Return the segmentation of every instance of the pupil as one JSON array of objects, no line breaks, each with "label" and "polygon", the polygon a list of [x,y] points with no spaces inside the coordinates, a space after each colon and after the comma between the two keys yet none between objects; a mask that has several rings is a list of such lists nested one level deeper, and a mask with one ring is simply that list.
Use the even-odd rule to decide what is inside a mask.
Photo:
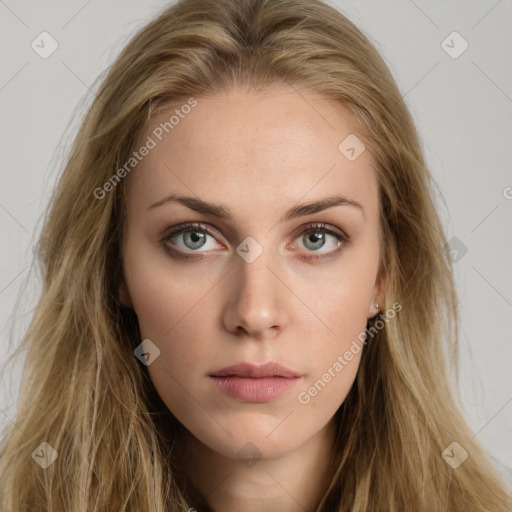
[{"label": "pupil", "polygon": [[185,243],[190,246],[192,246],[189,248],[198,248],[198,247],[203,245],[204,243],[204,239],[205,235],[203,233],[196,231],[190,231],[185,234],[185,237],[187,241]]},{"label": "pupil", "polygon": [[321,243],[319,246],[318,243],[321,242],[324,236],[324,234],[323,233],[317,234],[313,233],[309,235],[308,239],[313,245],[316,244],[318,244],[313,248],[317,248],[321,246]]}]

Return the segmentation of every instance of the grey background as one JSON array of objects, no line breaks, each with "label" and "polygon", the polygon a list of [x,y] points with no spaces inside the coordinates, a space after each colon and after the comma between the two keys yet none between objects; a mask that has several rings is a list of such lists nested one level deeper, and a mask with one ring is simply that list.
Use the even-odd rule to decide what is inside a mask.
[{"label": "grey background", "polygon": [[[465,413],[477,439],[490,451],[498,468],[507,477],[512,490],[512,337],[510,333],[512,317],[512,197],[512,188],[512,74],[510,55],[512,48],[512,0],[486,1],[354,0],[331,2],[369,36],[390,66],[420,131],[427,161],[447,205],[437,198],[448,237],[456,237],[468,250],[455,264],[457,284],[461,302],[461,365],[460,388]],[[33,246],[48,199],[82,113],[92,97],[95,79],[113,60],[133,32],[166,4],[156,0],[85,0],[32,2],[17,0],[0,0],[0,146],[1,150],[0,225],[1,234],[0,269],[0,361],[1,365],[28,325],[41,283],[33,269]],[[2,378],[0,393],[0,425],[14,420],[23,360],[10,364]],[[60,46],[48,59],[42,59],[30,45],[42,31],[48,31]],[[456,30],[470,46],[456,59],[444,51],[448,43],[454,52],[461,48],[461,41],[448,36]]]}]

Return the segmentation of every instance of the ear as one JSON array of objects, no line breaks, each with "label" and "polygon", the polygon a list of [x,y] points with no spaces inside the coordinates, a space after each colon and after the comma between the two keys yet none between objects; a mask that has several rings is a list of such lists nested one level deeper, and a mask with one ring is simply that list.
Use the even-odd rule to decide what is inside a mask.
[{"label": "ear", "polygon": [[133,308],[133,307],[130,294],[128,288],[124,279],[124,277],[122,277],[119,285],[118,294],[118,299],[120,303],[124,306],[128,308]]},{"label": "ear", "polygon": [[[381,267],[378,273],[375,284],[373,289],[372,294],[371,300],[369,306],[368,318],[371,318],[375,316],[379,313],[382,313],[384,309],[384,302],[388,284],[388,277],[383,267]],[[375,307],[376,304],[379,305],[379,309]]]}]

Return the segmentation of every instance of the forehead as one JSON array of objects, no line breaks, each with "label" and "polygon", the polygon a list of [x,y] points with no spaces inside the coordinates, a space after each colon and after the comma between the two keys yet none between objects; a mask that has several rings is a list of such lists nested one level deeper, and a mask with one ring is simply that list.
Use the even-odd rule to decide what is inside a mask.
[{"label": "forehead", "polygon": [[356,137],[357,123],[348,110],[335,102],[315,93],[301,91],[285,86],[268,91],[264,94],[234,90],[217,95],[195,97],[196,105],[192,108],[181,108],[191,102],[176,102],[159,111],[139,138],[137,148],[145,144],[150,136],[155,145],[128,176],[128,198],[132,203],[151,204],[167,193],[178,191],[190,195],[199,195],[202,199],[237,203],[241,209],[266,197],[268,201],[295,202],[308,193],[312,198],[322,194],[338,191],[360,202],[371,201],[376,192],[374,164],[369,151],[365,150],[354,160],[349,160],[344,152],[347,140]]}]

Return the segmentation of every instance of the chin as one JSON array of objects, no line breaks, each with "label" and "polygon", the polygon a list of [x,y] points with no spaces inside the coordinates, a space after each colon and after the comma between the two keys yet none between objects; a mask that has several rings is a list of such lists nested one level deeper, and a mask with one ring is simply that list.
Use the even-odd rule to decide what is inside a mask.
[{"label": "chin", "polygon": [[[290,433],[289,429],[278,432],[279,428],[275,430],[276,422],[272,428],[263,427],[259,429],[253,425],[242,423],[236,425],[222,424],[227,431],[221,428],[215,428],[216,435],[212,435],[212,429],[195,433],[189,430],[194,437],[213,451],[227,457],[242,460],[251,459],[253,463],[259,459],[269,459],[281,457],[297,448],[302,443]],[[246,464],[251,466],[251,460]]]}]

